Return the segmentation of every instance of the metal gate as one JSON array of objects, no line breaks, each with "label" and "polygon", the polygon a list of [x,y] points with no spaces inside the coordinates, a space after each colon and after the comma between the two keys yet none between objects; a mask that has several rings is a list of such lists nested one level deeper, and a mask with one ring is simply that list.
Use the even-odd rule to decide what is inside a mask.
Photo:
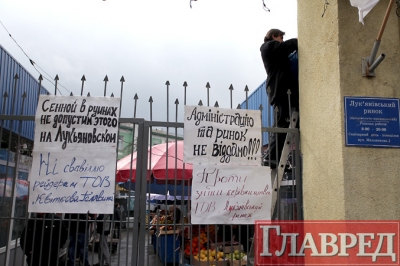
[{"label": "metal gate", "polygon": [[[169,93],[167,89],[166,122],[152,121],[152,101],[150,97],[150,119],[136,118],[137,99],[135,95],[133,118],[120,118],[120,133],[123,127],[131,133],[119,138],[117,152],[123,151],[128,154],[138,153],[134,176],[132,170],[128,180],[135,176],[135,182],[123,183],[125,193],[121,190],[116,191],[115,200],[120,206],[120,221],[112,218],[113,230],[119,230],[119,237],[110,236],[108,242],[111,254],[111,265],[200,265],[200,259],[196,261],[190,252],[196,249],[197,243],[193,240],[196,236],[198,243],[202,242],[202,247],[218,243],[218,248],[228,254],[232,253],[232,247],[236,246],[251,259],[252,248],[253,226],[247,225],[239,225],[235,226],[218,224],[196,225],[190,223],[190,181],[177,179],[173,173],[166,173],[166,177],[161,180],[147,174],[149,162],[147,154],[155,144],[164,145],[172,141],[176,143],[183,139],[183,122],[178,122],[179,112],[179,100],[175,100],[175,121],[169,121]],[[25,257],[20,247],[21,240],[22,231],[27,225],[30,217],[35,223],[35,229],[39,229],[36,224],[47,226],[46,222],[53,226],[61,220],[69,229],[73,222],[86,222],[89,228],[86,232],[89,237],[84,241],[88,249],[88,261],[92,265],[98,262],[99,249],[90,221],[70,218],[66,219],[63,214],[58,218],[52,215],[38,217],[27,212],[27,195],[20,197],[19,185],[23,189],[25,178],[21,177],[20,166],[27,166],[32,161],[23,138],[24,127],[33,125],[34,115],[25,115],[24,108],[25,95],[18,91],[15,83],[12,108],[7,112],[5,107],[8,94],[3,94],[0,118],[0,139],[6,143],[0,151],[0,174],[4,185],[0,187],[0,265],[24,265]],[[292,139],[291,152],[283,178],[277,189],[278,197],[276,210],[272,219],[293,220],[302,219],[301,167],[299,149],[299,132],[297,128],[289,129],[263,127],[262,131],[272,133],[287,133]],[[51,243],[51,246],[59,248],[58,265],[68,265],[68,241],[64,243]],[[170,150],[166,155],[172,162],[177,163],[177,150]],[[175,217],[167,224],[161,220],[161,216],[168,217],[168,213]],[[39,248],[42,258],[50,255],[47,251]],[[20,110],[16,110],[16,101],[21,101]],[[157,199],[151,198],[152,194],[164,195]],[[207,106],[210,106],[209,94],[207,90]],[[243,101],[247,104],[247,90]],[[230,97],[232,109],[232,90],[230,90]],[[183,101],[186,105],[186,89]],[[209,260],[206,265],[214,265]],[[56,230],[53,234],[62,234]],[[76,265],[80,263],[78,257]],[[157,139],[160,134],[164,136]],[[21,95],[19,100],[16,95]],[[267,117],[272,115],[267,112]],[[218,107],[217,101],[214,107]]]}]

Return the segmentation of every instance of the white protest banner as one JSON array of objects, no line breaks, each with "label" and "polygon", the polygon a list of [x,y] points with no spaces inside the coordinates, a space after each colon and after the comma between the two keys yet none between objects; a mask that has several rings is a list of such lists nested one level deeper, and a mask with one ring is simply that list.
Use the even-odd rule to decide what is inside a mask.
[{"label": "white protest banner", "polygon": [[116,149],[118,138],[117,134],[118,128],[120,98],[108,97],[61,96],[45,95],[40,95],[36,115],[35,139],[34,150],[70,151],[81,150],[95,150]]},{"label": "white protest banner", "polygon": [[272,196],[270,171],[268,167],[242,166],[237,168],[227,165],[201,165],[195,164],[193,167],[193,173],[191,203],[191,224],[254,224],[255,220],[267,220],[271,218],[270,213]]},{"label": "white protest banner", "polygon": [[29,203],[28,212],[57,213],[85,213],[89,211],[93,213],[112,213],[114,199],[116,163],[116,150],[118,139],[118,126],[120,102],[120,98],[105,97],[60,96],[46,95],[41,95],[39,99],[35,122],[35,137],[32,166],[30,174]]},{"label": "white protest banner", "polygon": [[184,134],[185,138],[184,153],[184,159],[185,163],[233,164],[240,165],[261,165],[261,148],[262,144],[261,137],[261,112],[256,110],[227,109],[202,106],[190,106],[186,105],[184,117]]}]

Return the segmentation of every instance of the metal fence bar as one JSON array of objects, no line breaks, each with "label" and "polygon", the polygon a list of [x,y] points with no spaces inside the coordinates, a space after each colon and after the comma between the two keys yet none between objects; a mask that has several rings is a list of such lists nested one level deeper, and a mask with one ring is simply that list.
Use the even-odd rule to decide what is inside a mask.
[{"label": "metal fence bar", "polygon": [[[20,142],[22,127],[22,121],[19,121],[18,132],[16,148],[15,159],[14,172],[13,181],[12,186],[13,184],[13,189],[11,195],[12,201],[11,216],[10,214],[11,219],[10,224],[10,232],[12,232],[11,230],[13,229],[14,225],[14,220],[13,218],[15,213],[16,199],[15,195],[16,185],[16,180],[18,176],[18,170],[20,151]],[[21,108],[20,115],[24,115],[24,110],[26,94],[25,92],[22,96],[22,104]],[[9,233],[9,237],[8,242],[10,244],[12,240],[12,233]],[[16,252],[14,252],[14,262],[16,259]],[[11,249],[7,249],[8,252]],[[7,255],[6,258],[7,260]]]},{"label": "metal fence bar", "polygon": [[[12,220],[13,222],[12,217],[15,204],[14,195],[15,191],[14,187],[15,187],[16,176],[14,175],[12,179],[12,186],[13,188],[11,192],[12,205],[9,211],[7,211],[7,217],[10,217],[10,220],[8,224],[9,225],[7,229],[7,237],[8,243],[6,247],[5,265],[7,266],[9,265],[10,247],[12,235],[12,227],[13,225]],[[12,101],[11,113],[15,115],[15,110],[16,95],[18,80],[19,78],[17,74],[14,77],[14,91]],[[7,157],[7,162],[5,172],[6,173],[4,183],[4,195],[3,193],[4,199],[6,196],[6,190],[5,190],[8,177],[8,170],[10,166],[9,164],[9,160]],[[12,135],[11,131],[9,134],[8,150],[8,154],[11,151]],[[13,119],[10,124],[10,128],[13,129],[13,121],[14,123]],[[16,159],[18,159],[18,155],[16,153]],[[13,165],[15,170],[17,165]],[[19,136],[20,132],[18,132]],[[17,161],[15,161],[16,163],[17,164]]]},{"label": "metal fence bar", "polygon": [[[139,219],[135,219],[135,223],[138,220],[139,231],[138,238],[139,247],[138,248],[139,255],[137,259],[137,265],[145,265],[144,259],[145,249],[145,226],[146,222],[145,221],[146,201],[147,181],[146,183],[147,177],[147,162],[148,156],[139,156],[137,163],[140,168],[139,175],[140,176],[138,184],[140,189],[139,192],[139,200],[137,203],[135,199],[135,211],[138,210],[139,212]],[[142,145],[141,150],[144,152],[141,154],[147,154],[147,146],[149,134],[149,125],[144,124],[143,128],[139,132],[138,139],[142,140]]]}]

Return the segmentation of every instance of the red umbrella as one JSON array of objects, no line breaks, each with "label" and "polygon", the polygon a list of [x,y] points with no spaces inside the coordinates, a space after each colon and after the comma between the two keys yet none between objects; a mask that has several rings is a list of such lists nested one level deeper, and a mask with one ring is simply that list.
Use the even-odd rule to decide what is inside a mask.
[{"label": "red umbrella", "polygon": [[[164,143],[149,147],[148,154],[148,171],[147,180],[149,180],[151,173],[156,179],[181,180],[189,180],[192,176],[192,165],[183,163],[183,157],[184,141],[173,141],[168,143]],[[116,182],[125,182],[129,180],[132,167],[132,176],[131,181],[134,182],[136,178],[136,166],[137,152],[133,153],[121,159],[117,162],[117,167]]]}]

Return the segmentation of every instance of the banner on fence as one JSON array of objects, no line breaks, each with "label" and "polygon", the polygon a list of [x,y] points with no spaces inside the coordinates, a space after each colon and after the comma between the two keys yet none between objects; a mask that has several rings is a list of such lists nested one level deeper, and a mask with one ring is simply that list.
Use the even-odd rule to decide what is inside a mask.
[{"label": "banner on fence", "polygon": [[261,112],[256,110],[227,109],[202,106],[190,106],[186,105],[184,117],[184,134],[185,138],[184,155],[184,159],[185,163],[231,164],[240,165],[255,165],[259,166],[261,163],[261,151],[262,145],[261,136]]},{"label": "banner on fence", "polygon": [[193,168],[192,193],[191,200],[191,222],[194,224],[254,224],[255,220],[264,219],[270,219],[271,199],[272,201],[271,178],[269,168],[264,167],[244,166],[235,168],[228,165],[207,165],[207,166],[195,164]]},{"label": "banner on fence", "polygon": [[120,103],[120,98],[104,97],[62,96],[40,95],[36,116],[35,137],[32,166],[30,176],[29,212],[58,213],[85,213],[89,211],[93,213],[113,213],[113,208],[115,184],[116,151],[118,140],[118,126]]}]

